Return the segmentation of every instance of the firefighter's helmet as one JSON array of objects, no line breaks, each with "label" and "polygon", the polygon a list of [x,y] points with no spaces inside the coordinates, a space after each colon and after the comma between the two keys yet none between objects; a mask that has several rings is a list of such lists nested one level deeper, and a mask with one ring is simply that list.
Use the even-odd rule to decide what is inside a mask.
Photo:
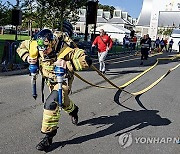
[{"label": "firefighter's helmet", "polygon": [[37,42],[38,46],[38,48],[41,48],[39,49],[44,50],[51,47],[52,48],[54,46],[55,42],[55,37],[52,32],[52,31],[48,29],[44,29],[42,30],[38,33],[37,34],[35,38]]},{"label": "firefighter's helmet", "polygon": [[68,33],[69,37],[72,37],[73,33],[73,27],[71,23],[65,20],[63,22],[63,32],[64,32]]}]

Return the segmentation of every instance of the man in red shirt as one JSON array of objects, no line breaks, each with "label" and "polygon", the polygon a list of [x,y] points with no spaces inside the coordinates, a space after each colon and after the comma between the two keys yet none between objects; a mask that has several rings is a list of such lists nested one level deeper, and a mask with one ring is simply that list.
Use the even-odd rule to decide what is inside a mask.
[{"label": "man in red shirt", "polygon": [[105,59],[109,50],[112,48],[113,43],[111,38],[105,33],[103,29],[100,29],[100,36],[97,36],[92,44],[92,46],[93,48],[96,44],[98,47],[98,55],[100,66],[99,65],[99,69],[104,75],[105,71]]}]

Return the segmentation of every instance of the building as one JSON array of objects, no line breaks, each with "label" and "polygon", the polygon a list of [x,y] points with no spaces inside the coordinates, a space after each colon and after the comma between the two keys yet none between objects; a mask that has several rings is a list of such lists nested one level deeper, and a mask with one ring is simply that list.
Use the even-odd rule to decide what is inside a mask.
[{"label": "building", "polygon": [[136,28],[136,32],[140,32],[138,33],[142,36],[146,34],[149,34],[153,41],[154,40],[157,38],[158,29],[162,28],[180,28],[180,0],[144,0],[143,3],[141,12],[137,21]]},{"label": "building", "polygon": [[[102,9],[98,9],[97,12],[97,20],[96,27],[98,27],[102,26],[107,23],[109,24],[113,24],[111,25],[121,27],[131,30],[134,29],[136,21],[136,19],[134,19],[127,13],[129,12],[124,12],[120,10],[114,10],[113,17],[112,19],[109,11],[105,11]],[[86,9],[79,9],[78,13],[79,19],[76,25],[74,25],[74,32],[77,33],[85,33],[86,19]],[[94,25],[88,25],[88,29],[90,33],[91,32],[91,28],[92,30]]]},{"label": "building", "polygon": [[114,25],[115,25],[131,30],[134,28],[134,24],[133,21],[135,21],[129,14],[128,16],[128,12],[124,12],[120,10],[114,10],[113,17],[114,18],[109,19],[107,23]]}]

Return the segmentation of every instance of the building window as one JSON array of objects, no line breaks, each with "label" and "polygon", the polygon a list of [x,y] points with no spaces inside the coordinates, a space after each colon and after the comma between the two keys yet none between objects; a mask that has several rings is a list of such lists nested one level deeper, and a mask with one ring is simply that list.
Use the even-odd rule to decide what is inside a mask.
[{"label": "building window", "polygon": [[80,31],[80,27],[76,27],[76,31]]},{"label": "building window", "polygon": [[114,17],[121,17],[121,12],[119,11],[115,11],[114,13]]}]

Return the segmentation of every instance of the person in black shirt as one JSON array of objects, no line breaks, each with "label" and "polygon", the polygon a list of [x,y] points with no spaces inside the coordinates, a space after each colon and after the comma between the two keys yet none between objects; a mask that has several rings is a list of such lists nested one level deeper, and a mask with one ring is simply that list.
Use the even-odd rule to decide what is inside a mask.
[{"label": "person in black shirt", "polygon": [[146,36],[145,34],[143,38],[140,42],[141,48],[141,61],[140,65],[143,65],[143,60],[147,60],[148,59],[148,55],[151,47],[151,39],[148,34]]}]

